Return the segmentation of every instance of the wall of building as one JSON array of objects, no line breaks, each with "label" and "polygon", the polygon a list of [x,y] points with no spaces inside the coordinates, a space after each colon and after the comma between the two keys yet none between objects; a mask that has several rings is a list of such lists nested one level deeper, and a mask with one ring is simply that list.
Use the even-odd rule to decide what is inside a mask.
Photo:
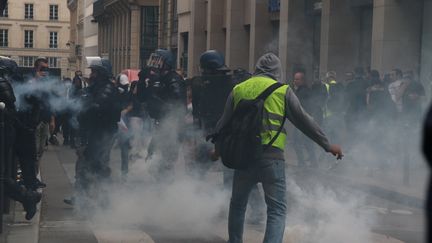
[{"label": "wall of building", "polygon": [[372,47],[372,67],[381,71],[388,71],[394,68],[400,68],[403,70],[412,70],[418,73],[420,66],[420,61],[423,14],[423,1],[395,0],[374,0],[373,26]]},{"label": "wall of building", "polygon": [[423,13],[423,22],[422,39],[421,44],[422,42],[421,53],[420,79],[426,87],[428,93],[430,94],[432,86],[432,27],[432,0],[425,0],[423,8],[424,12]]},{"label": "wall of building", "polygon": [[[56,68],[61,68],[61,75],[68,75],[68,64],[69,50],[66,44],[69,42],[70,28],[69,20],[70,22],[69,12],[65,1],[55,0],[49,2],[16,0],[17,1],[9,1],[8,6],[8,17],[0,17],[0,29],[8,29],[8,47],[0,47],[1,55],[9,56],[16,60],[21,66],[20,57],[27,56],[38,57],[57,58],[57,64]],[[33,30],[33,48],[24,48],[24,30]],[[24,19],[24,4],[33,4],[33,20],[28,20]],[[49,4],[54,4],[58,5],[58,20],[49,20]],[[50,36],[49,32],[58,32],[57,48],[50,48]]]},{"label": "wall of building", "polygon": [[183,63],[183,59],[187,60],[187,69],[188,77],[199,74],[198,61],[201,52],[210,49],[217,49],[225,54],[226,64],[232,69],[242,67],[252,72],[256,61],[264,52],[271,51],[279,54],[284,70],[284,80],[290,80],[294,70],[301,68],[306,70],[309,80],[321,78],[329,71],[336,71],[340,80],[345,79],[345,73],[353,71],[355,67],[374,68],[383,74],[396,67],[421,73],[422,80],[430,77],[426,67],[432,60],[432,55],[427,54],[432,51],[429,46],[431,35],[429,13],[432,9],[431,0],[412,1],[408,0],[324,0],[320,1],[280,0],[280,9],[269,11],[269,1],[252,0],[185,0],[178,2],[177,10],[178,18],[178,66]]},{"label": "wall of building", "polygon": [[[149,7],[156,7],[160,4],[158,0],[146,1],[135,1],[113,0],[104,2],[102,14],[94,16],[98,27],[98,55],[108,58],[112,63],[114,75],[125,69],[140,69],[143,64],[143,45],[145,45],[148,37],[143,31],[147,21],[144,8]],[[158,34],[156,32],[155,37],[156,39]]]}]

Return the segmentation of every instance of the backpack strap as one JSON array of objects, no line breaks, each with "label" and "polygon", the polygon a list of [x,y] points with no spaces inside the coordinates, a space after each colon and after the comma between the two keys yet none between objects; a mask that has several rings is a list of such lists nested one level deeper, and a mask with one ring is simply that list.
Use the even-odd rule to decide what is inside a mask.
[{"label": "backpack strap", "polygon": [[264,146],[264,151],[268,149],[276,140],[280,134],[283,129],[285,123],[286,117],[286,99],[284,96],[284,111],[285,111],[283,120],[280,127],[279,128],[276,134],[271,140],[269,143]]},{"label": "backpack strap", "polygon": [[264,90],[256,99],[257,100],[262,99],[260,100],[264,100],[270,95],[277,89],[282,86],[284,86],[281,83],[277,82],[273,84]]}]

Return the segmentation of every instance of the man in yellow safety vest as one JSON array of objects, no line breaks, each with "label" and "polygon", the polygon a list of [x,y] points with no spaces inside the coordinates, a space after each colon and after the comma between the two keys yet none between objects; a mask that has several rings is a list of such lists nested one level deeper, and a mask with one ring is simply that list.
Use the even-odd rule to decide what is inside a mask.
[{"label": "man in yellow safety vest", "polygon": [[[281,243],[285,227],[286,207],[286,186],[284,152],[287,134],[286,130],[282,129],[279,135],[269,148],[264,151],[260,159],[252,166],[245,170],[235,170],[230,204],[228,230],[230,243],[242,243],[243,228],[246,208],[250,191],[258,182],[262,183],[265,195],[265,201],[267,205],[267,220],[264,243]],[[314,120],[305,112],[293,91],[286,84],[277,89],[265,100],[263,114],[264,119],[261,134],[262,145],[266,145],[276,136],[284,119],[289,119],[294,125],[326,151],[341,159],[343,155],[340,146],[330,144],[326,136]],[[274,83],[279,82],[282,71],[280,59],[270,52],[260,57],[256,65],[254,75],[249,79],[235,86],[232,92],[228,97],[223,115],[219,121],[216,130],[220,130],[230,119],[237,103],[243,99],[254,99],[267,88]],[[218,150],[213,153],[213,160],[218,158]]]}]

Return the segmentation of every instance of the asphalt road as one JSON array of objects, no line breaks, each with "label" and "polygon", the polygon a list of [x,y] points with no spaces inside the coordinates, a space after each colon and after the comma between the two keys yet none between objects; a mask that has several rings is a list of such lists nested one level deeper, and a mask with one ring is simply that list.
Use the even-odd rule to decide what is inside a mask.
[{"label": "asphalt road", "polygon": [[[62,199],[73,192],[72,187],[74,172],[75,152],[69,148],[60,146],[53,148],[45,155],[42,164],[42,178],[49,185],[44,191],[39,239],[39,243],[63,242],[61,243],[76,242],[92,243],[97,242],[116,242],[115,238],[122,234],[120,230],[112,229],[99,231],[90,226],[84,215],[80,215],[72,208],[63,204]],[[423,243],[423,214],[422,209],[396,203],[391,200],[373,195],[363,191],[359,191],[347,185],[321,178],[313,173],[307,171],[307,177],[303,171],[294,173],[287,171],[288,175],[293,177],[301,188],[306,191],[314,187],[313,185],[319,184],[329,188],[337,195],[343,195],[354,191],[357,196],[362,198],[362,204],[355,209],[355,214],[373,219],[368,222],[373,232],[393,237],[407,243]],[[226,222],[217,226],[214,233],[204,236],[193,236],[186,232],[168,231],[153,225],[141,225],[132,231],[126,231],[128,236],[124,238],[122,242],[133,242],[126,239],[142,239],[142,242],[173,243],[192,243],[196,242],[211,243],[221,243],[226,241]],[[244,242],[260,242],[263,236],[264,222],[259,225],[246,225],[245,237],[249,238]],[[114,149],[112,156],[112,164],[114,178],[118,176],[120,167],[118,150]]]}]

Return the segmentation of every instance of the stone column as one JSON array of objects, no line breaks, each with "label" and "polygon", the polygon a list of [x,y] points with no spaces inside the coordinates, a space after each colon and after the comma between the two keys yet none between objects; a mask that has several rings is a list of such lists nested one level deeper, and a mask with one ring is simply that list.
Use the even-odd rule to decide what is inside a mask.
[{"label": "stone column", "polygon": [[232,69],[236,68],[240,68],[249,69],[249,56],[250,36],[249,32],[245,26],[245,15],[251,14],[245,10],[245,2],[238,0],[227,0],[227,7],[226,14],[227,12],[226,29],[226,48],[225,55],[226,65]]},{"label": "stone column", "polygon": [[427,90],[429,94],[432,82],[432,24],[432,0],[425,0],[423,10],[424,8],[423,21],[422,39],[421,60],[420,80],[425,86],[426,90]]},{"label": "stone column", "polygon": [[131,5],[130,21],[130,67],[133,68],[139,69],[140,67],[140,33],[141,25],[140,27],[141,22],[140,17],[141,15],[139,6],[135,5]]},{"label": "stone column", "polygon": [[205,29],[206,25],[205,6],[205,0],[196,0],[191,2],[191,28],[189,42],[188,57],[189,55],[188,62],[188,77],[193,77],[199,73],[199,58],[202,53],[206,50],[206,42]]},{"label": "stone column", "polygon": [[308,81],[312,81],[313,75],[313,36],[314,32],[313,23],[313,16],[306,16],[305,11],[305,0],[281,0],[280,17],[279,51],[280,59],[285,72],[285,80],[291,80],[294,69],[302,68],[305,69]]},{"label": "stone column", "polygon": [[412,70],[418,73],[420,66],[421,35],[422,33],[422,13],[423,1],[399,0],[374,0],[372,44],[372,68],[377,69],[382,72],[387,72],[394,68],[399,68],[403,70]]},{"label": "stone column", "polygon": [[214,49],[219,51],[223,53],[225,52],[225,43],[226,39],[225,34],[223,28],[225,13],[224,5],[224,1],[220,0],[209,0],[207,6],[207,49]]},{"label": "stone column", "polygon": [[270,51],[275,52],[278,48],[277,44],[278,40],[273,39],[272,25],[270,19],[270,14],[268,10],[268,2],[260,0],[251,0],[251,12],[250,37],[249,60],[249,70],[253,71],[257,60],[263,54]]},{"label": "stone column", "polygon": [[359,55],[359,41],[360,37],[359,32],[359,26],[360,16],[358,11],[350,5],[350,1],[342,0],[323,0],[322,15],[320,57],[320,73],[322,75],[328,71],[336,71],[340,80],[342,78],[344,73],[353,70],[358,65]]}]

